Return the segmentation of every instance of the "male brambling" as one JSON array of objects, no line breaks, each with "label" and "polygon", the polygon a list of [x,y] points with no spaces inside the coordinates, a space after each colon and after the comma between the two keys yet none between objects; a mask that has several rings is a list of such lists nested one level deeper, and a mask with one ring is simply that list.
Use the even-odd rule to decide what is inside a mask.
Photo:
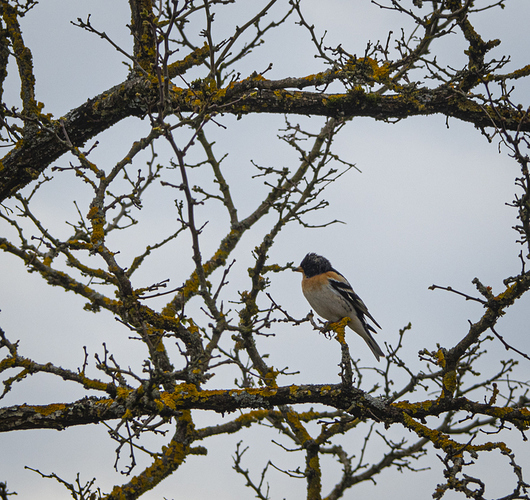
[{"label": "male brambling", "polygon": [[369,331],[376,333],[375,329],[365,321],[368,317],[377,327],[381,328],[368,311],[364,303],[354,291],[344,276],[334,269],[327,259],[314,253],[308,253],[304,258],[299,267],[294,270],[303,273],[302,288],[304,296],[318,315],[331,322],[337,322],[346,317],[350,318],[348,326],[365,340],[377,360],[384,354],[372,336]]}]

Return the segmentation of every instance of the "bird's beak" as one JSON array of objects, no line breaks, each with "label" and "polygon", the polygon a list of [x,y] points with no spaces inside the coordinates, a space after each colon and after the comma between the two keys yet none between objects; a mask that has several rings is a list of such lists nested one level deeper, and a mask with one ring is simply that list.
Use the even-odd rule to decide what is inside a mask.
[{"label": "bird's beak", "polygon": [[293,268],[293,272],[299,272],[303,273],[303,270],[300,266],[294,269]]}]

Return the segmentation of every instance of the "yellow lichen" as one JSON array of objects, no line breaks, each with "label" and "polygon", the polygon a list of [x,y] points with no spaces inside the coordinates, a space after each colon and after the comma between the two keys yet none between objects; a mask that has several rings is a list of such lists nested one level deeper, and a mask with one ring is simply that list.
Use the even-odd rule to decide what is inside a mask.
[{"label": "yellow lichen", "polygon": [[457,375],[455,370],[452,370],[445,373],[444,372],[443,379],[443,384],[444,390],[449,392],[449,393],[453,394],[456,389],[457,383]]},{"label": "yellow lichen", "polygon": [[118,387],[117,390],[117,399],[126,399],[131,391],[129,389],[122,387]]},{"label": "yellow lichen", "polygon": [[40,406],[28,406],[28,408],[32,408],[35,412],[45,416],[48,416],[55,412],[64,410],[67,406],[64,404],[48,404],[50,405]]}]

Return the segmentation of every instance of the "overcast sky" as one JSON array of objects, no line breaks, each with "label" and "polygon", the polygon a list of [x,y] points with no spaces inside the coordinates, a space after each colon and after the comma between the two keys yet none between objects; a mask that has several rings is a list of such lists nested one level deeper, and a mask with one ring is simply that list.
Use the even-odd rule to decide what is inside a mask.
[{"label": "overcast sky", "polygon": [[[324,255],[347,277],[382,327],[377,342],[395,344],[398,330],[412,321],[405,358],[414,371],[420,367],[416,354],[420,348],[451,347],[468,331],[468,320],[475,321],[483,314],[480,306],[448,292],[427,290],[434,283],[477,295],[471,281],[476,276],[496,293],[503,291],[502,279],[520,272],[514,209],[505,204],[513,200],[518,167],[496,143],[489,144],[472,125],[436,116],[413,118],[391,125],[365,118],[353,119],[337,138],[335,152],[358,167],[326,190],[329,208],[312,218],[315,223],[338,219],[344,222],[317,231],[294,227],[279,236],[269,255],[273,261],[298,263],[309,250]],[[37,99],[45,103],[45,111],[58,117],[127,77],[123,57],[101,40],[69,24],[90,12],[92,24],[128,49],[129,2],[50,0],[34,8],[22,22],[25,41],[32,50],[37,80]],[[96,315],[81,311],[85,300],[49,286],[10,255],[1,254],[0,325],[11,340],[20,339],[20,353],[41,362],[51,361],[73,370],[82,365],[85,345],[91,356],[100,352],[103,341],[127,365],[140,368],[144,351],[131,347],[127,332],[107,312]],[[0,435],[0,478],[22,498],[69,498],[65,488],[23,468],[27,465],[72,481],[80,470],[82,482],[95,478],[104,492],[128,479],[113,472],[115,443],[108,438],[104,426],[72,428],[66,431],[27,431]],[[237,120],[231,116],[219,117],[226,129],[211,127],[207,132],[216,139],[216,154],[228,153],[225,176],[236,183],[234,196],[242,214],[251,211],[264,188],[261,178],[252,180],[251,162],[278,167],[296,165],[299,156],[275,138],[285,122],[282,116],[253,115]],[[236,441],[243,438],[250,446],[247,464],[257,477],[275,449],[269,432],[251,439],[252,429],[237,437],[220,437],[207,444],[209,457],[189,457],[183,469],[142,498],[252,498],[252,492],[244,487],[244,481],[230,469]],[[367,40],[385,40],[389,29],[398,34],[404,18],[365,1],[310,1],[305,2],[308,21],[316,24],[320,34],[328,30],[327,45],[342,44],[349,52],[363,55]],[[340,347],[305,325],[297,328],[276,329],[276,336],[259,340],[274,366],[300,372],[279,383],[338,383]],[[306,32],[293,26],[293,20],[270,37],[270,43],[255,51],[242,66],[242,77],[275,63],[268,78],[309,75],[325,68],[315,58]],[[528,27],[530,4],[524,0],[509,0],[505,9],[482,13],[475,26],[485,39],[500,38],[502,42],[495,55],[511,54],[509,71],[528,64]],[[73,175],[60,174],[35,201],[47,225],[65,236],[70,230],[63,220],[77,220],[71,192],[85,207],[91,192],[82,190]],[[420,464],[433,470],[412,475],[386,471],[377,485],[365,484],[348,492],[345,498],[401,490],[411,499],[427,498],[441,479],[441,463],[434,458]],[[16,385],[2,403],[7,405],[73,401],[85,394],[75,386],[41,375]],[[168,191],[146,200],[142,226],[120,256],[124,261],[146,245],[147,237],[156,239],[174,217],[173,193]],[[176,287],[189,275],[192,263],[185,248],[168,247],[139,272],[134,286],[144,286],[169,278]],[[130,118],[103,134],[91,160],[108,169],[127,152],[132,138],[140,137],[149,124]],[[300,292],[300,275],[287,272],[273,276],[269,292],[295,317],[303,317],[311,309]],[[498,329],[516,348],[530,353],[528,326],[529,296],[522,298],[499,323]],[[214,30],[219,39],[228,35],[239,20],[265,2],[239,2],[238,8],[228,7],[228,15],[217,15]],[[272,498],[302,499],[305,485],[272,470],[270,477]],[[460,37],[456,33],[444,42],[439,61],[456,67],[464,62]],[[204,255],[209,255],[227,228],[210,223],[205,230]],[[244,239],[237,255],[240,263],[251,262],[250,252],[263,236],[259,232]],[[371,367],[375,362],[362,340],[350,338],[351,353]],[[11,65],[6,101],[14,104],[18,95],[16,68]],[[495,340],[484,366],[510,357]],[[316,133],[322,125],[322,118],[291,117]],[[230,277],[234,290],[248,286],[247,275]],[[281,451],[275,465],[292,468],[293,458]],[[234,379],[220,374],[211,386],[230,387]],[[228,474],[230,488],[220,492],[214,482],[217,477],[225,481]],[[514,95],[526,106],[529,86]],[[521,359],[520,377],[528,379],[528,362]],[[324,476],[325,492],[337,479]],[[0,221],[0,234],[12,234],[4,222]],[[199,183],[202,175],[193,171],[192,182]],[[213,482],[202,481],[206,469]],[[162,147],[160,161],[168,154]],[[67,158],[55,163],[67,166]]]}]

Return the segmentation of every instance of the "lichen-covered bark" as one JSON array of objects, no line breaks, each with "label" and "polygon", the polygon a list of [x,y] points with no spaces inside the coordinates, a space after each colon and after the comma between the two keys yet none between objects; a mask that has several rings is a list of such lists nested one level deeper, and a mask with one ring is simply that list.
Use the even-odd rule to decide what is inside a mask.
[{"label": "lichen-covered bark", "polygon": [[[270,274],[294,269],[292,263],[271,262],[269,253],[280,233],[293,223],[310,226],[308,213],[327,207],[321,191],[354,166],[336,153],[333,140],[356,116],[391,122],[414,116],[439,115],[471,123],[489,137],[489,129],[500,135],[521,169],[516,197],[519,242],[530,249],[530,181],[526,149],[530,122],[526,107],[512,103],[508,86],[530,74],[530,64],[503,75],[505,61],[487,57],[498,40],[485,41],[472,24],[473,1],[412,2],[412,7],[392,0],[392,9],[412,19],[417,28],[410,37],[395,38],[396,47],[369,44],[362,58],[349,53],[341,46],[329,49],[306,20],[300,0],[285,1],[279,18],[275,12],[282,2],[270,0],[226,39],[216,41],[215,18],[231,0],[207,0],[196,2],[161,2],[129,0],[132,55],[121,49],[130,63],[129,78],[76,107],[61,118],[43,114],[36,98],[32,53],[23,40],[20,20],[33,3],[0,1],[0,85],[6,84],[8,60],[13,57],[19,70],[22,111],[6,105],[0,110],[2,139],[11,147],[0,163],[0,218],[10,229],[0,236],[0,248],[48,283],[84,298],[86,311],[108,310],[124,327],[126,341],[141,343],[147,359],[138,373],[118,363],[104,343],[95,365],[101,378],[88,378],[89,354],[77,370],[23,356],[25,346],[0,329],[2,397],[40,372],[75,384],[92,396],[73,402],[11,406],[0,409],[0,432],[34,429],[63,429],[79,425],[108,423],[119,448],[131,446],[130,471],[136,466],[133,449],[145,433],[169,432],[165,447],[149,453],[149,464],[125,484],[115,486],[106,499],[137,498],[183,466],[188,455],[207,453],[198,443],[211,436],[234,433],[260,423],[273,428],[305,456],[296,471],[305,480],[307,499],[323,498],[323,456],[333,457],[343,470],[327,499],[340,499],[351,486],[373,478],[387,468],[414,469],[413,463],[430,443],[444,453],[445,483],[437,486],[436,499],[451,488],[482,499],[468,487],[469,475],[458,481],[465,452],[474,460],[479,452],[500,451],[513,468],[516,485],[510,498],[521,498],[526,487],[513,454],[503,442],[476,443],[477,428],[507,425],[525,432],[530,426],[526,385],[509,379],[516,361],[502,361],[498,371],[481,379],[474,369],[489,330],[506,346],[528,359],[495,332],[496,321],[530,289],[530,277],[521,251],[522,271],[506,280],[501,294],[474,279],[480,298],[460,293],[485,308],[454,345],[419,352],[423,368],[413,372],[401,358],[402,339],[410,325],[399,332],[399,339],[388,343],[385,360],[369,373],[377,381],[371,390],[360,384],[366,369],[352,361],[344,333],[348,318],[322,328],[310,314],[297,320],[267,292]],[[231,114],[245,121],[246,115],[263,113],[287,115],[281,139],[300,159],[285,166],[253,166],[266,191],[249,212],[239,205],[210,135],[210,126],[224,127],[223,115]],[[273,355],[264,354],[260,338],[274,334],[277,324],[312,327],[327,335],[334,335],[341,347],[340,384],[285,385],[290,370],[277,368]],[[316,54],[327,69],[303,77],[267,78],[267,71],[246,73],[238,65],[269,33],[294,15],[297,27],[308,34]],[[79,221],[69,221],[70,235],[57,236],[55,226],[41,221],[31,197],[46,182],[53,182],[67,169],[92,197],[81,207],[73,191]],[[175,222],[159,241],[135,241],[142,249],[129,258],[118,244],[142,216],[141,205],[155,199],[161,185],[176,192]],[[135,288],[134,274],[153,251],[175,240],[191,247],[192,258],[178,287],[162,292],[168,280]],[[131,134],[128,150],[114,165],[101,168],[82,146],[129,116],[147,121],[151,130],[142,138]],[[363,449],[353,453],[361,457],[356,466],[342,435],[364,428],[366,447],[377,424],[404,432],[403,442],[386,441],[368,468]],[[436,39],[459,32],[466,61],[457,69],[437,66]],[[262,483],[257,484],[240,463],[244,451],[237,447],[234,468],[261,499],[269,497]],[[244,266],[233,258],[245,235],[253,230],[256,242]],[[225,416],[215,424],[197,430],[194,419],[197,410]],[[292,115],[323,117],[316,132],[290,122]],[[219,369],[237,373],[233,387],[213,389]],[[69,167],[55,167],[53,180],[41,174],[67,151],[75,158]],[[218,242],[203,237],[203,218],[218,224]],[[235,291],[227,288],[233,264],[245,288]],[[75,25],[111,41],[87,20]],[[190,20],[204,25],[199,38],[188,32]],[[209,180],[203,185],[192,185],[192,168]],[[167,302],[157,309],[146,300],[167,294]],[[420,70],[428,73],[430,87],[415,78]],[[181,280],[179,246],[174,264]],[[147,167],[140,154],[151,148]],[[460,437],[462,419],[467,419],[467,430]],[[396,374],[405,382],[398,387],[394,380]],[[300,410],[302,403],[319,409]],[[35,190],[20,192],[27,185]]]},{"label": "lichen-covered bark", "polygon": [[155,33],[152,24],[154,17],[152,0],[129,0],[131,12],[131,31],[133,38],[134,49],[133,52],[135,59],[140,68],[149,73],[152,72],[152,68],[156,63],[155,57],[156,49]]},{"label": "lichen-covered bark", "polygon": [[[358,389],[350,388],[346,390],[341,384],[288,386],[273,388],[250,389],[206,390],[198,391],[192,384],[184,384],[177,387],[174,393],[162,392],[156,400],[141,399],[133,390],[116,399],[89,397],[73,403],[42,405],[19,405],[0,409],[0,432],[28,429],[41,429],[45,428],[62,429],[67,427],[140,416],[156,413],[164,417],[178,416],[183,410],[209,410],[225,414],[244,409],[272,409],[286,405],[297,405],[305,403],[321,404],[347,411],[355,418],[370,418],[389,423],[399,422],[408,427],[412,425],[413,419],[420,422],[429,416],[438,416],[450,411],[465,411],[478,415],[489,416],[504,422],[510,422],[522,431],[530,429],[530,411],[526,408],[507,408],[488,403],[481,403],[462,397],[427,400],[416,403],[405,401],[394,403],[375,398]],[[292,413],[292,418],[297,419],[296,413]]]},{"label": "lichen-covered bark", "polygon": [[[330,94],[291,90],[267,90],[260,81],[253,89],[248,89],[248,85],[232,85],[229,89],[217,91],[214,95],[205,97],[203,101],[187,89],[173,88],[171,106],[177,112],[190,112],[208,102],[211,112],[220,111],[237,115],[252,113],[292,114],[335,117],[348,119],[355,116],[370,117],[379,120],[402,119],[413,116],[439,114],[469,122],[479,127],[489,127],[498,121],[509,130],[530,131],[530,119],[525,116],[521,121],[521,112],[507,107],[500,117],[495,113],[486,114],[483,107],[448,88],[416,90],[402,95],[383,95],[367,93],[361,90],[343,94]],[[156,98],[156,87],[142,77],[126,81],[93,98],[67,114],[62,121],[72,143],[78,147],[126,117],[144,117],[148,110],[146,104]],[[0,173],[0,201],[4,200],[38,177],[52,162],[69,150],[61,140],[62,130],[57,122],[51,122],[46,128],[25,137],[20,144],[3,158]]]}]

